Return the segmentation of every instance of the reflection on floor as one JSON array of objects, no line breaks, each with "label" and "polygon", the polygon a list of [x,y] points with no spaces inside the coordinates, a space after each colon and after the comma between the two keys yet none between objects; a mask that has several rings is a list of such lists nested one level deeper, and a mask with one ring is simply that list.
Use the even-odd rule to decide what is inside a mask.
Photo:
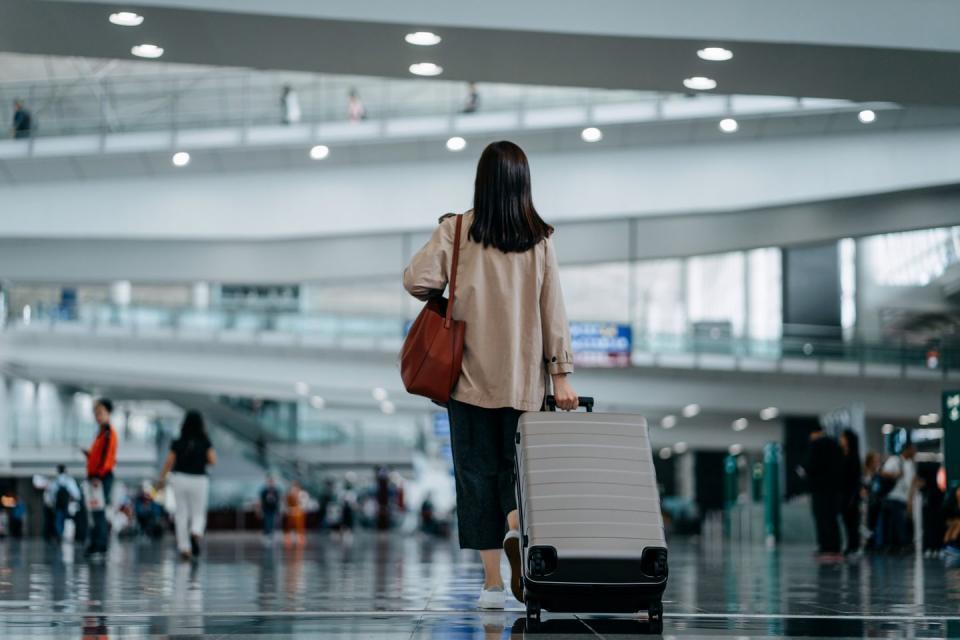
[{"label": "reflection on floor", "polygon": [[[355,638],[526,638],[520,604],[510,599],[506,612],[480,613],[474,607],[480,583],[480,567],[474,555],[460,552],[449,543],[390,534],[382,537],[360,535],[349,546],[317,534],[304,549],[265,545],[254,536],[216,536],[209,539],[202,560],[195,565],[179,563],[170,542],[117,542],[105,562],[87,562],[78,554],[37,541],[0,541],[0,638],[142,638],[146,637]],[[826,638],[960,638],[960,569],[946,569],[941,561],[907,557],[880,557],[819,565],[807,548],[787,547],[777,551],[673,541],[671,547],[669,587],[665,596],[665,638],[821,637]],[[547,615],[538,638],[643,636],[647,634],[646,624],[626,617]]]}]

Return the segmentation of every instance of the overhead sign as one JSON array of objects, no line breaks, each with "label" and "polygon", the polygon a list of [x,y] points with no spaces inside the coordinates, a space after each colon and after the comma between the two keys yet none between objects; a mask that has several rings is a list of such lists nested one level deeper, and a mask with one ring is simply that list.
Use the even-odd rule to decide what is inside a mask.
[{"label": "overhead sign", "polygon": [[570,326],[575,365],[587,367],[627,367],[631,364],[632,342],[632,331],[630,325],[613,323],[602,323],[572,322]]}]

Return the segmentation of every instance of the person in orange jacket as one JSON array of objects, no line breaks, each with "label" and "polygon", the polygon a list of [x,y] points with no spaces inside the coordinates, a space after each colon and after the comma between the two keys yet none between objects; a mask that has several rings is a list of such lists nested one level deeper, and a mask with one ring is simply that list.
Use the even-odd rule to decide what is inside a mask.
[{"label": "person in orange jacket", "polygon": [[113,483],[117,448],[117,435],[110,422],[110,417],[113,410],[113,404],[109,399],[99,398],[94,407],[94,417],[100,429],[89,450],[82,450],[87,459],[87,477],[92,491],[102,486],[103,494],[103,502],[92,509],[93,529],[87,555],[106,553],[109,539],[109,532],[106,511],[109,505]]}]

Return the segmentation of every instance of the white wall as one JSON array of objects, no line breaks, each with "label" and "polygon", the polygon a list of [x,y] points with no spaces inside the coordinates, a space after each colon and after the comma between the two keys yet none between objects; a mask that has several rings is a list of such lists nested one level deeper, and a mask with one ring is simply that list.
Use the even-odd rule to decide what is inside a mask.
[{"label": "white wall", "polygon": [[[168,178],[57,182],[0,188],[0,237],[244,238],[255,239],[431,228],[440,213],[470,207],[475,153],[440,162],[314,167],[310,169],[225,175],[180,175]],[[586,148],[576,153],[536,154],[531,157],[536,205],[548,220],[711,212],[817,200],[960,182],[960,128],[919,131],[718,143],[682,146],[626,149]]]}]

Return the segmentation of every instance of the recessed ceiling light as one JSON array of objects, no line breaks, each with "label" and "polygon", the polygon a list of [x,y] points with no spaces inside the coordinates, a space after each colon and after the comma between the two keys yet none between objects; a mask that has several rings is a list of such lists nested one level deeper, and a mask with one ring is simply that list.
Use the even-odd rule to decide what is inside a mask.
[{"label": "recessed ceiling light", "polygon": [[410,44],[421,46],[433,46],[441,42],[442,38],[438,35],[432,32],[424,31],[419,31],[406,34],[405,41]]},{"label": "recessed ceiling light", "polygon": [[733,58],[733,52],[728,49],[720,47],[705,47],[697,51],[698,57],[704,60],[711,61],[727,61]]},{"label": "recessed ceiling light", "polygon": [[176,153],[172,157],[172,162],[174,166],[179,167],[184,167],[190,163],[191,157],[189,153],[181,151]]},{"label": "recessed ceiling light", "polygon": [[326,405],[325,399],[320,396],[311,396],[310,402],[311,406],[315,409],[324,409]]},{"label": "recessed ceiling light", "polygon": [[868,124],[875,122],[877,116],[874,110],[867,109],[861,110],[858,114],[858,119],[861,123]]},{"label": "recessed ceiling light", "polygon": [[748,420],[745,418],[739,418],[733,421],[731,426],[733,430],[739,432],[745,430],[748,426]]},{"label": "recessed ceiling light", "polygon": [[739,444],[732,444],[728,449],[729,454],[732,456],[736,456],[742,453],[743,447]]},{"label": "recessed ceiling light", "polygon": [[718,83],[712,78],[698,76],[683,79],[683,85],[688,89],[699,91],[705,91],[715,89]]},{"label": "recessed ceiling light", "polygon": [[161,57],[164,53],[164,49],[154,44],[142,44],[132,47],[131,52],[134,56],[153,59]]},{"label": "recessed ceiling light", "polygon": [[309,385],[305,382],[300,382],[295,383],[294,388],[297,394],[304,396],[308,395],[309,391]]},{"label": "recessed ceiling light", "polygon": [[696,416],[700,413],[701,407],[697,404],[689,404],[684,407],[682,411],[682,415],[686,418],[691,418]]},{"label": "recessed ceiling light", "polygon": [[326,145],[314,145],[310,150],[309,154],[312,159],[316,160],[320,160],[325,158],[329,155],[330,151]]},{"label": "recessed ceiling light", "polygon": [[595,127],[588,127],[583,129],[581,133],[581,137],[583,141],[592,143],[602,140],[603,134],[601,130]]},{"label": "recessed ceiling light", "polygon": [[129,27],[138,26],[143,23],[144,17],[133,12],[124,11],[110,14],[109,19],[110,22],[115,25]]},{"label": "recessed ceiling light", "polygon": [[670,447],[664,447],[659,450],[659,455],[660,459],[665,460],[672,458],[673,452]]},{"label": "recessed ceiling light", "polygon": [[661,427],[665,429],[669,429],[673,428],[676,424],[677,420],[674,415],[665,415],[661,420]]},{"label": "recessed ceiling light", "polygon": [[734,133],[738,131],[739,125],[736,119],[730,118],[723,118],[719,123],[719,128],[722,132],[727,133]]},{"label": "recessed ceiling light", "polygon": [[431,62],[420,62],[409,65],[409,69],[410,73],[420,76],[435,76],[439,75],[443,72],[443,68],[441,66]]},{"label": "recessed ceiling light", "polygon": [[674,444],[673,450],[677,455],[685,453],[687,451],[688,447],[687,443],[681,441]]},{"label": "recessed ceiling light", "polygon": [[388,392],[383,387],[377,387],[372,390],[372,395],[374,399],[379,402],[382,402],[386,400],[388,396]]},{"label": "recessed ceiling light", "polygon": [[394,403],[388,400],[384,400],[380,405],[381,411],[385,414],[390,415],[395,413],[396,409]]},{"label": "recessed ceiling light", "polygon": [[761,410],[759,414],[760,418],[765,421],[771,420],[777,418],[779,415],[779,410],[775,407],[768,407]]},{"label": "recessed ceiling light", "polygon": [[463,150],[466,146],[466,142],[464,138],[459,136],[455,136],[448,139],[446,143],[446,148],[451,151],[457,152]]}]

